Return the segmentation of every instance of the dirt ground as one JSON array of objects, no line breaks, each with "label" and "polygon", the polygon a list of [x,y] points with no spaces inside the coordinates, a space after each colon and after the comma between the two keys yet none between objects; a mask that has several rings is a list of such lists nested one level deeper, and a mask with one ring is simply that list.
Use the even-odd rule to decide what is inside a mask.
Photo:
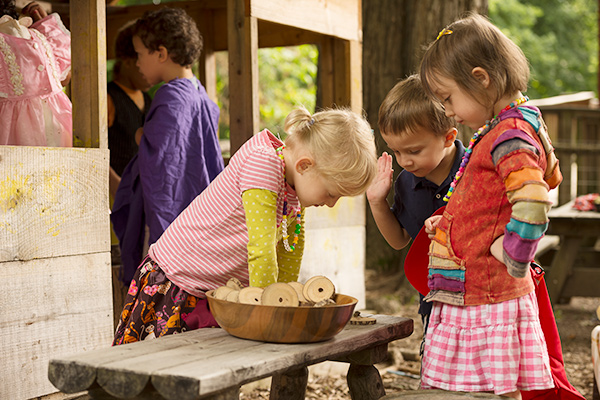
[{"label": "dirt ground", "polygon": [[[375,365],[380,371],[387,394],[397,393],[402,391],[418,389],[420,364],[418,355],[423,329],[420,318],[417,313],[418,298],[415,290],[407,283],[403,281],[403,274],[385,274],[367,271],[366,282],[366,300],[368,312],[399,315],[411,318],[415,321],[414,333],[408,338],[390,344],[388,361],[384,364]],[[567,375],[572,385],[588,400],[592,400],[593,377],[591,355],[591,330],[600,323],[596,315],[596,309],[600,304],[600,298],[584,298],[579,297],[571,299],[570,303],[555,305],[555,316],[561,339]],[[346,400],[350,399],[345,378],[346,365],[339,363],[310,367],[306,399],[317,400]],[[269,379],[242,387],[240,400],[269,399]]]}]

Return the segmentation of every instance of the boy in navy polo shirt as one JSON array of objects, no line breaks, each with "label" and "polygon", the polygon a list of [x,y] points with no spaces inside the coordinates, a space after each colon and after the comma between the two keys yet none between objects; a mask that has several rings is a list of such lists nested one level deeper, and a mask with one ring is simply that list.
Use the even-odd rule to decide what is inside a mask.
[{"label": "boy in navy polo shirt", "polygon": [[[394,189],[394,203],[391,209],[387,201],[387,197],[392,185],[393,173],[391,156],[384,152],[378,161],[378,174],[367,192],[367,196],[374,219],[381,233],[389,244],[396,250],[401,249],[417,236],[426,219],[432,215],[437,209],[445,205],[443,199],[458,169],[465,149],[461,142],[456,139],[457,132],[455,120],[447,117],[442,106],[428,98],[423,89],[418,75],[412,75],[396,84],[387,95],[379,109],[378,125],[383,138],[390,150],[392,150],[399,166],[403,168],[395,182]],[[424,302],[421,294],[419,310],[426,331],[428,319],[431,309],[431,303]]]}]

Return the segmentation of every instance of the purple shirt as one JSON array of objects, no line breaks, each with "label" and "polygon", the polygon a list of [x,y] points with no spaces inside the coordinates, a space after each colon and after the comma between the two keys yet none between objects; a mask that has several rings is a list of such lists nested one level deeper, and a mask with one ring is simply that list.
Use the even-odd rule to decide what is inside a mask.
[{"label": "purple shirt", "polygon": [[145,120],[144,131],[139,150],[140,175],[143,193],[146,224],[150,229],[149,244],[154,243],[168,226],[215,177],[223,170],[224,166],[218,141],[218,129],[219,107],[209,99],[204,88],[195,77],[193,81],[189,79],[175,79],[165,84],[157,91]]},{"label": "purple shirt", "polygon": [[218,130],[219,108],[208,96],[203,86],[195,79],[175,79],[161,86],[156,93],[144,124],[144,131],[137,156],[133,158],[124,171],[114,203],[111,218],[114,230],[120,243],[123,271],[122,281],[128,284],[142,259],[142,248],[144,240],[144,225],[149,226],[149,244],[154,243],[175,218],[193,201],[223,169],[224,165],[218,141]]}]

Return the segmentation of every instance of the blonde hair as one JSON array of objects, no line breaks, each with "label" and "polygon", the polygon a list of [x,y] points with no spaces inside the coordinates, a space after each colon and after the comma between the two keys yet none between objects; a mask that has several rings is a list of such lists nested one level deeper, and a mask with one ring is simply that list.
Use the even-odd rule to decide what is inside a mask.
[{"label": "blonde hair", "polygon": [[[454,80],[461,89],[468,93],[484,106],[490,106],[496,103],[500,98],[518,91],[526,91],[530,73],[528,61],[520,48],[506,36],[485,17],[474,13],[469,13],[465,18],[455,21],[445,28],[447,34],[441,35],[429,45],[422,59],[420,69],[421,80],[428,95],[435,97],[431,86],[436,83],[436,76],[442,76]],[[472,70],[476,67],[483,68],[490,77],[492,86],[495,90],[494,97],[490,97],[479,82],[473,75]]]},{"label": "blonde hair", "polygon": [[328,109],[312,114],[303,107],[291,111],[285,119],[284,128],[289,136],[285,139],[286,146],[293,151],[302,148],[309,152],[315,163],[316,172],[334,186],[337,192],[342,196],[355,196],[365,192],[375,175],[377,168],[376,148],[373,133],[369,124],[363,117],[347,109]]},{"label": "blonde hair", "polygon": [[418,75],[414,74],[399,82],[388,92],[379,109],[378,120],[378,125],[381,133],[387,135],[415,134],[421,129],[426,129],[439,136],[443,136],[452,128],[456,127],[455,120],[446,116],[443,108],[439,102],[433,100],[426,94]]}]

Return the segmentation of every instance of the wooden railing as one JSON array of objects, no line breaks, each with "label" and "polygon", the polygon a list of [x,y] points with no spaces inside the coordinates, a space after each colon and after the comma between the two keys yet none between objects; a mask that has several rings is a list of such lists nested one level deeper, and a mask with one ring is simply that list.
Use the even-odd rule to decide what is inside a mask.
[{"label": "wooden railing", "polygon": [[598,193],[600,189],[600,109],[584,107],[570,107],[546,106],[541,109],[560,164],[564,179],[558,190],[558,202],[560,206],[577,196],[589,193]]}]

